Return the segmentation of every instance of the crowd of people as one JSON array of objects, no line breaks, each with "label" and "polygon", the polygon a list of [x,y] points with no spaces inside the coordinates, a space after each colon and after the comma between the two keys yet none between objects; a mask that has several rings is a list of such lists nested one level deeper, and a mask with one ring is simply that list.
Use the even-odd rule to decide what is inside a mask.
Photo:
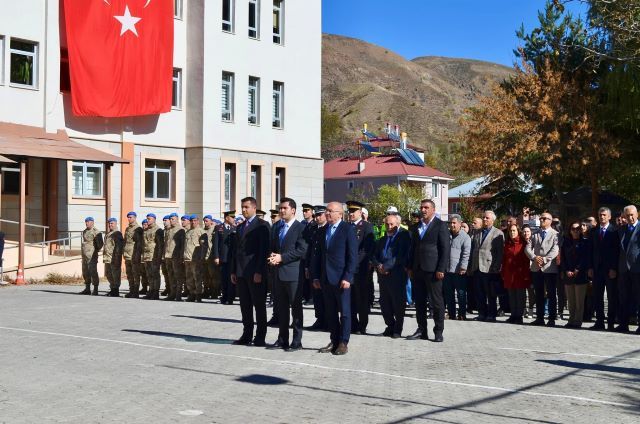
[{"label": "crowd of people", "polygon": [[[140,226],[136,212],[128,212],[126,228],[121,232],[116,218],[110,218],[105,236],[95,227],[93,218],[87,216],[82,237],[82,267],[85,289],[79,294],[98,295],[98,253],[102,250],[103,270],[111,288],[105,296],[120,297],[122,260],[130,289],[124,297],[156,300],[198,302],[210,298],[230,306],[239,297],[244,332],[234,343],[294,351],[302,348],[303,304],[313,304],[315,321],[307,330],[329,332],[331,342],[319,352],[346,355],[351,333],[367,334],[370,310],[375,301],[374,273],[379,286],[379,302],[386,327],[383,336],[402,338],[406,306],[415,305],[417,329],[407,338],[429,340],[427,319],[433,319],[433,341],[442,343],[445,319],[467,320],[467,314],[477,311],[477,320],[491,322],[508,313],[507,323],[524,324],[524,318],[536,317],[529,325],[555,327],[568,307],[567,328],[579,328],[595,314],[594,330],[628,332],[640,314],[640,231],[636,206],[627,206],[613,225],[609,208],[600,208],[597,219],[570,222],[565,235],[558,219],[547,213],[541,214],[539,229],[517,224],[516,218],[509,218],[497,229],[495,212],[487,211],[467,224],[455,213],[445,222],[437,216],[434,202],[425,198],[407,226],[394,206],[388,207],[382,230],[368,222],[364,203],[348,201],[346,215],[342,202],[319,205],[301,204],[303,221],[296,220],[297,203],[292,198],[283,198],[276,209],[271,210],[271,223],[265,219],[266,213],[257,209],[256,199],[248,197],[241,200],[242,213],[224,212],[222,222],[205,215],[202,228],[198,216],[171,214],[163,217],[163,228],[157,225],[154,213],[147,214]],[[267,346],[266,339],[268,325],[279,327],[277,340]],[[273,316],[267,321],[267,303],[273,304]],[[161,273],[166,285],[161,293]]]}]

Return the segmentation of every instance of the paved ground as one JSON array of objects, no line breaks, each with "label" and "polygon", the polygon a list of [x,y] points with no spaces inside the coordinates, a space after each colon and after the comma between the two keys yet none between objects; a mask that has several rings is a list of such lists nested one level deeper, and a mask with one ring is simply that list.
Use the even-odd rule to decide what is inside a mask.
[{"label": "paved ground", "polygon": [[[303,342],[305,350],[292,353],[229,345],[241,332],[239,306],[166,302],[73,295],[80,287],[32,286],[0,288],[0,422],[13,423],[178,422],[183,423],[324,422],[363,422],[526,423],[577,422],[637,423],[640,419],[640,336],[471,322],[446,321],[445,344],[370,336],[352,336],[349,355],[339,357],[315,352],[329,340],[325,333],[304,332]],[[383,332],[384,324],[376,310],[370,328],[373,333]],[[415,330],[413,319],[408,318],[405,333]],[[275,339],[276,329],[269,329],[268,342]]]}]

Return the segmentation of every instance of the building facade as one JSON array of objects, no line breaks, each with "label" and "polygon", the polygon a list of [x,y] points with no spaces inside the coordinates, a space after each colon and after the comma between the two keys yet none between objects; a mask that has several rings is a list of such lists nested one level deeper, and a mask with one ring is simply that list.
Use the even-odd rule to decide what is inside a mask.
[{"label": "building facade", "polygon": [[[173,108],[167,114],[122,118],[76,117],[71,111],[68,62],[62,0],[25,0],[4,3],[0,21],[0,122],[42,128],[52,133],[63,129],[73,141],[127,159],[129,164],[114,164],[110,172],[111,198],[105,199],[105,165],[98,163],[29,159],[27,166],[27,223],[48,226],[46,240],[52,240],[69,231],[82,231],[84,216],[94,216],[99,229],[105,227],[104,209],[108,201],[113,214],[123,221],[128,210],[163,215],[171,212],[220,215],[223,210],[240,209],[240,198],[255,196],[261,209],[270,209],[284,195],[313,204],[323,201],[323,162],[320,156],[321,40],[321,0],[174,0],[174,47]],[[17,221],[16,168],[3,164],[1,178],[0,219]],[[132,0],[127,2],[132,14],[144,5],[145,0]],[[27,231],[31,241],[41,239],[39,226]],[[1,228],[11,240],[12,227],[4,222]]]}]

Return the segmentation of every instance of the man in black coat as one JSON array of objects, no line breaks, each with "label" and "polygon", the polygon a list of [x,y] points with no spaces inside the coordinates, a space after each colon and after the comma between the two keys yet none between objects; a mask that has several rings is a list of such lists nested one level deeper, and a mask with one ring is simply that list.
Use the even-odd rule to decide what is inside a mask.
[{"label": "man in black coat", "polygon": [[407,262],[411,240],[408,232],[400,227],[401,219],[399,215],[392,214],[385,217],[386,235],[378,240],[372,259],[372,263],[377,273],[380,290],[380,304],[386,327],[383,335],[395,338],[401,337],[406,306],[406,285],[407,277],[406,272]]},{"label": "man in black coat", "polygon": [[412,239],[409,259],[410,275],[412,283],[412,294],[416,307],[416,317],[418,328],[409,339],[428,339],[427,326],[427,295],[433,305],[434,333],[434,341],[443,342],[444,316],[443,281],[450,254],[450,237],[447,224],[435,216],[436,212],[435,203],[429,199],[423,199],[420,207],[421,219],[417,225],[412,226],[410,230]]},{"label": "man in black coat", "polygon": [[216,226],[214,233],[215,235],[213,243],[213,255],[214,264],[220,267],[221,283],[221,294],[220,303],[231,305],[235,299],[235,285],[231,283],[230,274],[230,261],[232,241],[236,230],[234,217],[236,210],[224,212],[224,222]]},{"label": "man in black coat", "polygon": [[[312,259],[319,251],[321,244],[325,242],[323,229],[327,222],[326,215],[326,207],[322,205],[316,205],[314,208],[314,214],[315,222],[312,228],[311,242],[308,246],[305,262],[305,276],[311,280],[311,275]],[[313,304],[316,321],[310,326],[305,329],[313,331],[327,330],[327,324],[326,320],[323,294],[321,288],[312,287]]]},{"label": "man in black coat", "polygon": [[[257,206],[256,198],[248,197],[241,200],[242,211],[245,221],[237,227],[232,250],[231,263],[231,280],[238,290],[243,324],[243,335],[233,344],[246,345],[265,346],[265,340],[267,329],[266,296],[265,280],[267,259],[269,247],[269,224],[256,216]],[[254,323],[253,309],[255,313],[256,333],[252,342]]]},{"label": "man in black coat", "polygon": [[372,224],[364,220],[362,216],[362,209],[365,205],[355,200],[346,202],[348,210],[350,223],[354,227],[358,244],[358,262],[352,288],[351,301],[351,332],[355,334],[366,334],[370,310],[370,294],[368,281],[369,277],[370,263],[375,246],[375,239]]},{"label": "man in black coat", "polygon": [[618,260],[620,248],[620,242],[617,229],[611,222],[611,212],[609,208],[601,207],[598,213],[599,225],[591,229],[590,237],[592,249],[590,257],[588,274],[593,280],[593,296],[596,321],[591,330],[605,330],[604,295],[606,289],[608,302],[607,323],[607,329],[613,332],[618,312],[618,294],[617,281]]},{"label": "man in black coat", "polygon": [[[303,236],[304,225],[295,219],[296,204],[293,199],[285,197],[281,199],[279,210],[281,219],[278,227],[278,232],[271,241],[271,254],[268,259],[268,264],[273,268],[274,284],[273,289],[277,299],[279,331],[278,340],[269,348],[279,348],[287,350],[297,350],[302,349],[301,339],[303,322],[302,291],[304,282],[302,261],[307,251],[307,244]],[[290,313],[293,319],[293,339],[289,345],[289,317]]]}]

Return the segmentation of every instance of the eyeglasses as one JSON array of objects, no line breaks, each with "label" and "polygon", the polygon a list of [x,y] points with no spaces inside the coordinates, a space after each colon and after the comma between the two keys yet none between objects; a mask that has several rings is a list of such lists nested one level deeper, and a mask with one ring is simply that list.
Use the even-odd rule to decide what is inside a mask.
[{"label": "eyeglasses", "polygon": [[540,217],[540,220],[551,220],[551,218],[547,217]]}]

